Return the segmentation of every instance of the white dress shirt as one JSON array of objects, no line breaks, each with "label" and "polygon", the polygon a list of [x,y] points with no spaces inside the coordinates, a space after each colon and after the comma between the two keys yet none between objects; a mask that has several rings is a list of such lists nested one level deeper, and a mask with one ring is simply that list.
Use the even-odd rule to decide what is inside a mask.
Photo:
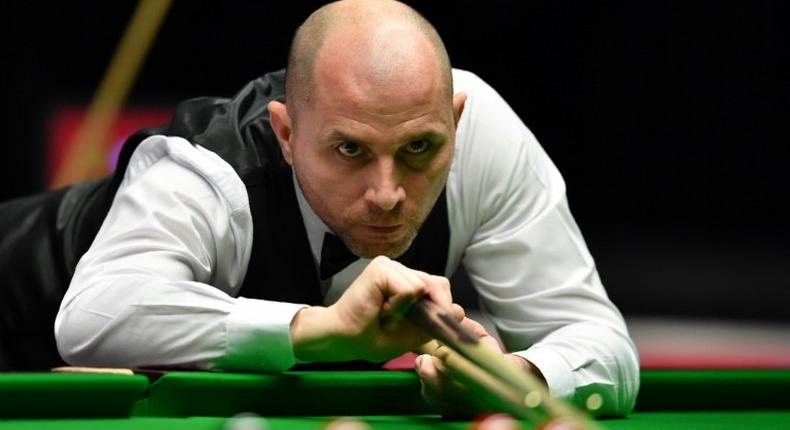
[{"label": "white dress shirt", "polygon": [[[212,152],[176,137],[152,136],[141,143],[132,158],[109,213],[89,251],[81,258],[54,325],[59,349],[65,361],[77,365],[136,367],[168,366],[245,371],[283,371],[296,363],[289,335],[290,321],[303,305],[237,297],[250,259],[253,225],[245,187],[233,168]],[[638,359],[621,315],[606,295],[593,260],[569,210],[563,178],[527,127],[492,88],[470,72],[453,70],[455,91],[467,92],[468,98],[458,126],[454,157],[446,188],[451,243],[445,273],[448,277],[463,263],[480,298],[481,308],[495,324],[505,345],[541,370],[554,396],[579,400],[594,391],[604,395],[605,413],[624,414],[632,409],[638,389]],[[315,215],[296,184],[297,197],[315,262],[320,261],[321,240],[328,227]],[[360,259],[321,285],[326,305],[333,303],[369,261]]]}]

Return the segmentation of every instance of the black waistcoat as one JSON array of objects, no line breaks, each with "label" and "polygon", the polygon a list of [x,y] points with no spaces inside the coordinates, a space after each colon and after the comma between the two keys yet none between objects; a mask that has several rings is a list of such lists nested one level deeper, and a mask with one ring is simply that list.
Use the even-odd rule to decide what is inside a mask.
[{"label": "black waistcoat", "polygon": [[[251,82],[231,99],[211,98],[199,98],[186,101],[179,105],[170,124],[162,128],[144,130],[129,139],[122,151],[118,171],[124,170],[133,151],[142,139],[154,133],[179,136],[216,153],[232,166],[246,186],[251,209],[254,233],[251,257],[240,295],[247,297],[307,304],[322,304],[322,297],[309,243],[295,193],[291,167],[285,162],[270,126],[267,105],[270,100],[284,101],[284,70],[267,74]],[[398,259],[409,267],[435,274],[444,274],[448,254],[449,232],[445,192],[443,192],[409,250]]]}]

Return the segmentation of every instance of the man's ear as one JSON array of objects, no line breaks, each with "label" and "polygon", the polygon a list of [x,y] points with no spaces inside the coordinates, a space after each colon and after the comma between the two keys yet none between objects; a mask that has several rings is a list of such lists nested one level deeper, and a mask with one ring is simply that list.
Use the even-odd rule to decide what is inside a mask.
[{"label": "man's ear", "polygon": [[464,109],[465,103],[467,98],[467,94],[463,92],[460,92],[453,95],[453,109],[455,126],[457,127],[462,113]]},{"label": "man's ear", "polygon": [[279,143],[284,159],[289,165],[293,166],[293,158],[291,142],[292,130],[292,123],[286,105],[278,101],[269,101],[268,108],[270,120],[270,124],[275,135]]}]

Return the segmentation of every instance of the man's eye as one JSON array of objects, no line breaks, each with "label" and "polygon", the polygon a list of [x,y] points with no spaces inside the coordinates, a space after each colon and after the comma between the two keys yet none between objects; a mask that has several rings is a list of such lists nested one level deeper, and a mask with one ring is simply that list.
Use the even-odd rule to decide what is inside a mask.
[{"label": "man's eye", "polygon": [[347,157],[355,157],[359,156],[362,152],[360,146],[354,143],[346,142],[337,147],[337,150],[343,155]]},{"label": "man's eye", "polygon": [[404,146],[404,150],[409,153],[414,155],[421,154],[425,152],[429,149],[430,145],[427,140],[417,140],[419,141],[414,141]]}]

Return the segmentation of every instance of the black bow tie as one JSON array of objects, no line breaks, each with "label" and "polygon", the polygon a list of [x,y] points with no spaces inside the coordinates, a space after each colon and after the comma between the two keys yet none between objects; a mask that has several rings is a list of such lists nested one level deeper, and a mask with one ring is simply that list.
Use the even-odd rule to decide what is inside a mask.
[{"label": "black bow tie", "polygon": [[359,258],[351,252],[338,236],[330,233],[325,233],[322,246],[320,268],[320,276],[323,281],[330,278]]}]

